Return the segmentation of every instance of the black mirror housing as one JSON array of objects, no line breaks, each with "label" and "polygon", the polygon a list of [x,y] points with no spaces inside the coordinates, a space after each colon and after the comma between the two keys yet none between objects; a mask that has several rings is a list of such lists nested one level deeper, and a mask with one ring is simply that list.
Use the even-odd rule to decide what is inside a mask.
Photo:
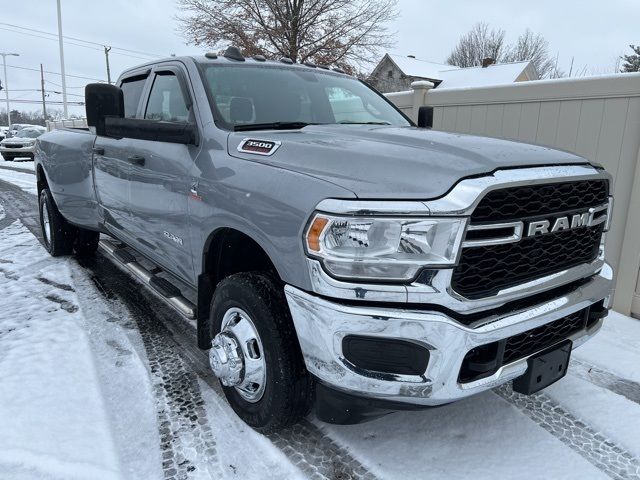
[{"label": "black mirror housing", "polygon": [[418,114],[418,120],[417,125],[421,128],[433,128],[433,122],[434,108],[431,106],[423,106],[419,107]]},{"label": "black mirror housing", "polygon": [[174,122],[162,122],[145,119],[122,118],[114,117],[105,117],[105,135],[114,138],[130,138],[144,140],[174,143],[189,145],[198,143],[197,129],[195,125],[190,123]]},{"label": "black mirror housing", "polygon": [[105,118],[109,117],[120,118],[124,118],[124,102],[123,93],[121,89],[113,85],[101,83],[92,83],[85,86],[85,104],[87,123],[89,127],[94,127],[98,136],[106,136],[105,125]]}]

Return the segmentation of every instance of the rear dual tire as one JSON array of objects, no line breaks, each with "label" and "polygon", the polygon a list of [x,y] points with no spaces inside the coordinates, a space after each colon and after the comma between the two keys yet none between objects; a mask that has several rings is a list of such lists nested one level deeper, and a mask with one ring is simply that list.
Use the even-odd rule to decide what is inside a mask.
[{"label": "rear dual tire", "polygon": [[39,200],[39,209],[40,223],[45,247],[50,254],[55,257],[59,256],[70,255],[73,251],[78,256],[82,257],[89,256],[95,253],[98,247],[99,237],[99,233],[74,226],[68,223],[60,213],[48,188],[44,188],[40,193]]}]

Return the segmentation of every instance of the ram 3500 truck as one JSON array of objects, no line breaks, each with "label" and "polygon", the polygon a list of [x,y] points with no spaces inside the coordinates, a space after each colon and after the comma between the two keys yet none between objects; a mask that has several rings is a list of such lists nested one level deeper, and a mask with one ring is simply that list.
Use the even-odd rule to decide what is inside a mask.
[{"label": "ram 3500 truck", "polygon": [[566,373],[571,351],[596,333],[607,313],[612,292],[612,270],[604,259],[604,241],[611,214],[610,177],[601,167],[570,153],[539,146],[430,130],[426,109],[417,126],[374,89],[339,70],[317,65],[245,57],[232,47],[224,54],[161,60],[123,72],[116,85],[93,84],[86,87],[87,129],[61,129],[39,138],[35,157],[41,222],[46,247],[52,255],[93,254],[99,245],[197,326],[198,345],[204,350],[231,406],[244,421],[263,433],[293,424],[315,406],[318,418],[338,423],[354,423],[391,411],[442,405],[511,381],[515,390],[527,394],[548,386]]}]

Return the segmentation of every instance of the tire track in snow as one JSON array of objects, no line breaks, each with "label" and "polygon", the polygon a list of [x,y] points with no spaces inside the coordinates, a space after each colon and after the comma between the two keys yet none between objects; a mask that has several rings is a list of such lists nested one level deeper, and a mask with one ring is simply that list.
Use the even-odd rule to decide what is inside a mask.
[{"label": "tire track in snow", "polygon": [[[348,480],[352,479],[373,480],[377,477],[369,471],[347,450],[336,443],[308,420],[303,419],[300,423],[278,433],[267,436],[275,446],[283,452],[308,478],[316,480]],[[207,354],[198,348],[195,328],[158,300],[158,305],[147,304],[142,310],[154,312],[152,316],[155,322],[162,322],[167,331],[166,336],[170,336],[179,346],[178,350],[189,371],[194,373],[216,392],[222,401],[227,402],[217,379],[213,374],[210,368]],[[127,292],[134,290],[119,279],[116,284],[124,291],[112,290],[112,294],[126,302],[128,307],[129,300]],[[144,289],[136,288],[139,297],[136,302],[143,305],[148,301],[144,295],[155,295]],[[117,270],[117,274],[129,277],[108,259],[104,258],[111,268]],[[138,283],[132,277],[131,282]],[[108,276],[116,277],[116,273]],[[141,289],[144,294],[140,294]]]},{"label": "tire track in snow", "polygon": [[640,404],[640,383],[619,377],[612,373],[574,358],[570,360],[570,364],[569,373],[570,373],[595,385],[606,389],[612,392],[622,396],[633,402]]},{"label": "tire track in snow", "polygon": [[519,394],[513,391],[511,385],[507,384],[493,389],[494,392],[517,408],[536,423],[610,477],[617,480],[640,478],[640,460],[576,417],[544,393],[539,393],[528,396]]},{"label": "tire track in snow", "polygon": [[18,167],[14,166],[4,165],[0,165],[0,169],[13,171],[21,173],[28,173],[34,175],[35,175],[35,171],[25,168]]},{"label": "tire track in snow", "polygon": [[[121,318],[129,316],[135,323],[142,340],[151,372],[154,392],[156,400],[162,457],[162,465],[166,480],[200,477],[203,469],[212,478],[223,478],[223,471],[218,457],[216,440],[209,425],[196,375],[183,360],[179,352],[179,347],[172,339],[172,335],[156,317],[154,308],[147,302],[137,286],[112,275],[102,275],[105,266],[114,268],[104,256],[100,255],[96,260],[86,260],[81,264],[91,274],[91,279],[101,292],[110,292],[108,301],[115,310],[114,316]],[[130,294],[134,294],[131,302],[127,302],[126,311],[120,311],[118,285],[129,290]]]},{"label": "tire track in snow", "polygon": [[[111,316],[128,328],[134,327],[139,331],[147,356],[154,384],[164,473],[166,480],[180,479],[198,476],[198,470],[206,470],[211,478],[222,478],[223,472],[217,458],[216,443],[208,423],[196,375],[188,369],[178,352],[178,347],[171,339],[171,335],[155,317],[154,311],[140,292],[141,288],[104,257],[100,256],[97,260],[87,262],[96,264],[103,263],[118,275],[108,284],[109,275],[91,275],[92,265],[85,265],[86,272],[114,311]],[[23,222],[41,243],[42,239],[37,218],[32,212],[37,211],[36,197],[0,180],[0,198],[6,206],[9,201],[13,216],[21,217],[24,212],[31,221]],[[114,282],[129,294],[135,293],[138,297],[127,305],[129,312],[118,303],[123,293],[117,294],[112,288]]]}]

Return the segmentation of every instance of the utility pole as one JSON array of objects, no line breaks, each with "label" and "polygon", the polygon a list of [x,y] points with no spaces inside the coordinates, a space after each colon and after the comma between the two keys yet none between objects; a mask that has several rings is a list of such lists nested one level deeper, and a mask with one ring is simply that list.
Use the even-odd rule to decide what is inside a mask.
[{"label": "utility pole", "polygon": [[46,106],[45,95],[45,85],[43,69],[43,65],[41,64],[40,63],[41,81],[42,103],[43,112],[43,116],[46,124],[47,118]]},{"label": "utility pole", "polygon": [[62,30],[61,7],[60,0],[57,0],[57,14],[58,28],[59,44],[60,56],[61,70],[62,86],[63,108],[63,114],[65,119],[68,118],[67,96],[66,87],[65,64],[64,60],[63,39]]},{"label": "utility pole", "polygon": [[6,56],[20,56],[16,53],[0,53],[3,59],[4,77],[4,87],[6,99],[7,119],[7,123],[9,127],[11,125],[10,112],[9,91],[8,86],[6,66]]},{"label": "utility pole", "polygon": [[107,79],[109,84],[111,84],[110,68],[109,59],[109,52],[111,49],[111,47],[104,46],[105,57],[106,61]]}]

